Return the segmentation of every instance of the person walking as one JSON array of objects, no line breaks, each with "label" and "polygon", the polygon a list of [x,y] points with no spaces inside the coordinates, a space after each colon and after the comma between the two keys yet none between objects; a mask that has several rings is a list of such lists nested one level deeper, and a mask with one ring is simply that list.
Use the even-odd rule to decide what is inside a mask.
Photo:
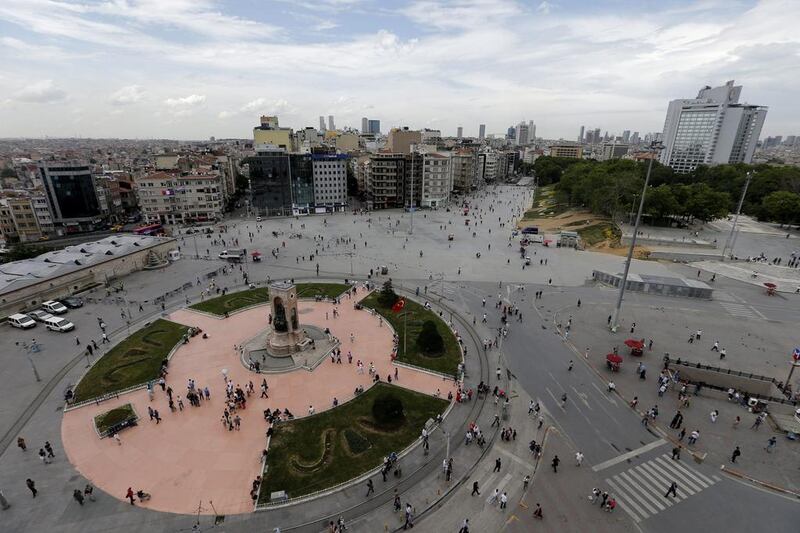
[{"label": "person walking", "polygon": [[666,498],[670,496],[670,493],[673,497],[677,497],[677,483],[674,481],[672,481],[665,495],[663,496]]},{"label": "person walking", "polygon": [[508,499],[507,492],[504,491],[501,495],[500,498],[500,509],[506,509]]},{"label": "person walking", "polygon": [[555,455],[551,463],[554,473],[557,473],[557,469],[560,463],[560,460],[557,455]]},{"label": "person walking", "polygon": [[406,503],[405,512],[405,522],[403,528],[406,529],[414,527],[413,520],[413,509],[410,503]]},{"label": "person walking", "polygon": [[579,450],[575,455],[576,467],[580,467],[584,458],[584,454],[582,454]]},{"label": "person walking", "polygon": [[487,501],[490,505],[494,505],[499,499],[499,489],[495,488],[492,495]]},{"label": "person walking", "polygon": [[125,497],[129,499],[131,505],[135,505],[134,496],[134,492],[130,486],[127,490],[126,495]]},{"label": "person walking", "polygon": [[367,484],[368,491],[365,497],[367,497],[371,494],[374,493],[374,485],[372,480],[370,479],[368,479]]},{"label": "person walking", "polygon": [[32,497],[35,498],[37,495],[38,491],[35,486],[35,482],[32,479],[28,478],[26,480],[26,485],[32,493]]},{"label": "person walking", "polygon": [[27,449],[26,441],[23,437],[19,436],[17,440],[17,444],[19,448],[23,451],[26,451]]},{"label": "person walking", "polygon": [[46,441],[44,447],[47,453],[48,458],[55,458],[54,451],[53,453],[52,445],[48,442],[50,441]]},{"label": "person walking", "polygon": [[82,507],[84,504],[84,496],[81,490],[79,489],[74,489],[73,493],[73,497]]},{"label": "person walking", "polygon": [[94,496],[93,495],[93,486],[90,484],[86,484],[86,485],[83,492],[86,499],[90,501],[95,502],[96,500]]},{"label": "person walking", "polygon": [[469,520],[467,517],[462,524],[461,528],[459,529],[459,533],[469,533]]},{"label": "person walking", "polygon": [[732,463],[736,463],[736,459],[741,455],[741,451],[739,446],[736,446],[732,453],[731,457],[731,461]]},{"label": "person walking", "polygon": [[476,495],[480,496],[479,488],[479,484],[478,481],[474,481],[472,489],[471,497]]},{"label": "person walking", "polygon": [[680,446],[677,446],[672,449],[672,459],[675,460],[680,460]]},{"label": "person walking", "polygon": [[777,440],[775,436],[773,436],[769,438],[767,445],[765,449],[769,454],[774,449],[777,443]]},{"label": "person walking", "polygon": [[542,520],[543,518],[543,512],[540,503],[536,503],[535,509],[533,513],[533,517],[537,519]]},{"label": "person walking", "polygon": [[493,472],[499,472],[501,468],[501,458],[498,457],[495,462],[495,466],[493,470]]}]

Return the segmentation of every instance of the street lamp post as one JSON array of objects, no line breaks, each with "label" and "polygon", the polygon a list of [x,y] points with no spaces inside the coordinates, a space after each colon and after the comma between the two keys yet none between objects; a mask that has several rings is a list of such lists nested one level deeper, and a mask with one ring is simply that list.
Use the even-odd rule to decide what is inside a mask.
[{"label": "street lamp post", "polygon": [[619,325],[619,318],[628,276],[634,250],[644,204],[654,159],[656,154],[662,147],[658,141],[654,141],[651,145],[649,150],[651,155],[647,170],[646,177],[642,191],[630,245],[626,259],[623,276],[620,282],[620,289],[615,309],[612,316],[610,328],[615,333]]},{"label": "street lamp post", "polygon": [[737,209],[732,226],[730,234],[722,250],[722,259],[724,260],[727,248],[730,248],[731,255],[733,255],[733,251],[738,233],[735,233],[740,213],[752,176],[752,172],[748,172],[738,204]]}]

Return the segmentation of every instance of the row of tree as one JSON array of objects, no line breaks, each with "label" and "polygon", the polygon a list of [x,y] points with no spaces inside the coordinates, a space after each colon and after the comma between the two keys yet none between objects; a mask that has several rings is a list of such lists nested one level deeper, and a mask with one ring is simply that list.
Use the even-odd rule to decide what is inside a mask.
[{"label": "row of tree", "polygon": [[[725,216],[736,209],[748,172],[753,174],[743,205],[743,213],[765,220],[785,224],[800,223],[800,168],[787,166],[755,165],[737,164],[733,165],[701,166],[691,173],[685,174],[676,173],[670,168],[654,162],[645,204],[645,213],[656,223],[678,218],[706,221]],[[616,217],[636,210],[646,173],[647,163],[628,160],[597,161],[546,157],[537,158],[533,166],[540,186],[555,182],[559,200],[574,206],[584,207],[595,213]]]}]

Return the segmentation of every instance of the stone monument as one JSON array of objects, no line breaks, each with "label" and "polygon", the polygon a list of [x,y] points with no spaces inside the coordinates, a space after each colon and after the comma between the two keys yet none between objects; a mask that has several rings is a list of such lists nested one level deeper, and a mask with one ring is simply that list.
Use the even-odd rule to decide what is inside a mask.
[{"label": "stone monument", "polygon": [[306,333],[299,323],[297,307],[298,299],[295,285],[287,281],[278,281],[269,285],[269,296],[272,310],[271,317],[271,330],[267,336],[267,352],[274,356],[289,356],[293,353],[300,351],[309,343]]}]

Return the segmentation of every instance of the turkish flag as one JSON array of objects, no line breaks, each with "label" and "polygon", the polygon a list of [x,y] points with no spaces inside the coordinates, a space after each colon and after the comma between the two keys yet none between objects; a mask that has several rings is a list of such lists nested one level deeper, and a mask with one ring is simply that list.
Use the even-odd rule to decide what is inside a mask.
[{"label": "turkish flag", "polygon": [[403,299],[399,299],[392,307],[392,311],[395,312],[399,312],[403,309],[405,304],[405,300]]}]

